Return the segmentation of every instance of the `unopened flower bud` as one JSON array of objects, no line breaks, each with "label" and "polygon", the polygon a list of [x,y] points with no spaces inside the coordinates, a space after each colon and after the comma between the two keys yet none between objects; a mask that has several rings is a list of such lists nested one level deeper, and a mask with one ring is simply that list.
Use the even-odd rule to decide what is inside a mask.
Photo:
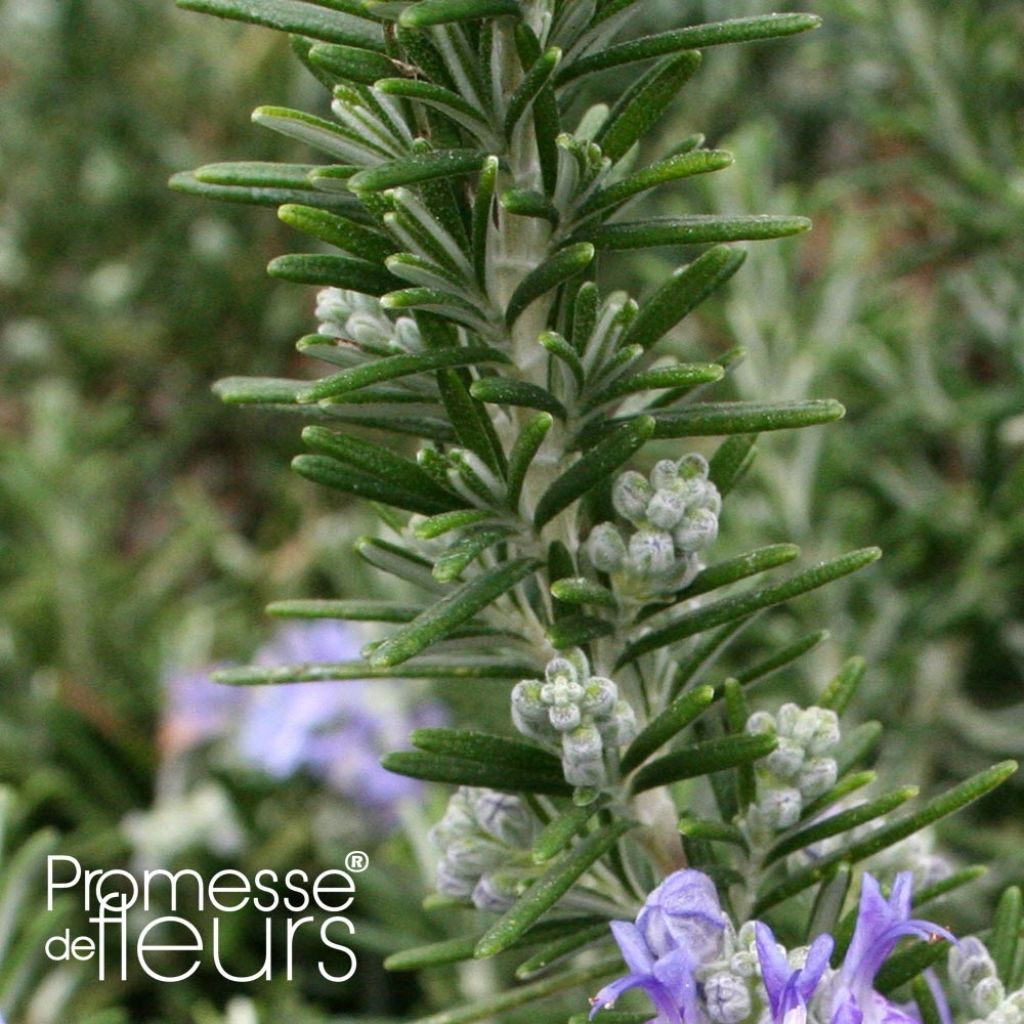
[{"label": "unopened flower bud", "polygon": [[803,747],[791,739],[784,737],[780,737],[777,748],[762,760],[768,770],[781,778],[790,779],[799,772],[803,764],[805,755]]},{"label": "unopened flower bud", "polygon": [[799,790],[792,787],[771,788],[758,797],[758,805],[766,825],[778,831],[786,829],[795,824],[799,819],[802,808],[802,799]]},{"label": "unopened flower bud", "polygon": [[566,780],[572,785],[579,787],[602,786],[606,781],[606,773],[603,758],[603,744],[599,730],[595,725],[585,724],[570,732],[565,733],[562,739],[563,763]]},{"label": "unopened flower bud", "polygon": [[650,483],[653,490],[658,491],[671,490],[675,489],[679,481],[679,472],[677,462],[666,459],[657,462],[652,469],[650,475]]},{"label": "unopened flower bud", "polygon": [[533,819],[528,807],[516,796],[487,789],[477,789],[473,791],[472,806],[475,818],[482,830],[503,844],[514,847],[525,847],[532,841]]},{"label": "unopened flower bud", "polygon": [[478,880],[476,876],[467,876],[459,871],[457,865],[455,865],[445,857],[438,864],[435,876],[435,885],[438,892],[451,899],[460,900],[470,899]]},{"label": "unopened flower bud", "polygon": [[662,530],[671,530],[679,524],[686,512],[687,507],[685,499],[680,493],[667,489],[658,489],[647,506],[647,520],[654,526]]},{"label": "unopened flower bud", "polygon": [[666,573],[675,566],[675,550],[671,534],[664,531],[649,529],[640,529],[629,540],[629,560],[634,571],[641,576],[648,576]]},{"label": "unopened flower bud", "polygon": [[502,913],[510,908],[520,896],[524,886],[524,876],[522,872],[513,869],[492,871],[482,875],[472,892],[472,901],[478,910],[496,913]]},{"label": "unopened flower bud", "polygon": [[951,980],[957,985],[964,997],[968,998],[975,987],[984,979],[997,976],[995,965],[987,949],[979,939],[972,935],[963,939],[949,950],[949,972]]},{"label": "unopened flower bud", "polygon": [[768,712],[762,711],[758,711],[751,714],[746,722],[745,731],[749,734],[754,735],[769,734],[775,734],[777,730],[777,724],[773,715]]},{"label": "unopened flower bud", "polygon": [[745,980],[728,972],[717,972],[706,979],[704,983],[705,998],[708,1015],[715,1024],[739,1024],[750,1015],[752,1007],[750,992]]},{"label": "unopened flower bud", "polygon": [[796,778],[796,783],[803,797],[808,800],[812,800],[825,793],[835,785],[838,775],[838,769],[836,761],[829,757],[813,757],[805,761]]},{"label": "unopened flower bud", "polygon": [[653,494],[653,489],[646,479],[639,473],[634,471],[626,471],[617,478],[613,486],[612,500],[615,510],[624,518],[638,525],[645,519],[647,506]]},{"label": "unopened flower bud", "polygon": [[709,472],[709,465],[706,459],[698,453],[692,452],[682,457],[677,464],[678,474],[681,479],[694,479],[707,480]]},{"label": "unopened flower bud", "polygon": [[688,512],[679,524],[674,528],[673,537],[677,546],[681,549],[687,551],[702,551],[714,542],[718,535],[718,517],[708,509],[698,508]]},{"label": "unopened flower bud", "polygon": [[596,719],[607,717],[613,713],[618,699],[618,688],[612,680],[603,677],[593,676],[588,680],[584,690],[581,706],[583,712],[592,716]]},{"label": "unopened flower bud", "polygon": [[627,555],[626,545],[616,527],[610,523],[596,525],[591,531],[587,541],[587,552],[591,562],[598,571],[608,573],[616,573],[621,570]]},{"label": "unopened flower bud", "polygon": [[999,1007],[1005,997],[1005,990],[1003,985],[997,977],[987,977],[980,980],[974,987],[972,991],[970,1001],[973,1011],[982,1016],[987,1016]]},{"label": "unopened flower bud", "polygon": [[542,682],[536,680],[523,680],[513,688],[511,697],[512,717],[516,728],[522,733],[537,739],[549,738],[551,733],[548,705],[541,699]]}]

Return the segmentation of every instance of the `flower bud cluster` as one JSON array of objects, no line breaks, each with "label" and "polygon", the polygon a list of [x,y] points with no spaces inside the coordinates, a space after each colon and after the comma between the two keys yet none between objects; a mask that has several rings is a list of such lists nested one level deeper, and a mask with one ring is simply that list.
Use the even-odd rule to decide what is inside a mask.
[{"label": "flower bud cluster", "polygon": [[376,298],[352,291],[328,286],[317,293],[316,316],[319,322],[318,331],[322,335],[345,339],[355,343],[366,352],[375,355],[389,355],[420,351],[423,346],[418,326],[412,317],[403,316],[393,320],[387,315]]},{"label": "flower bud cluster", "polygon": [[1024,990],[1008,994],[998,976],[996,967],[985,945],[977,937],[967,937],[951,948],[949,954],[949,976],[957,997],[975,1018],[970,1024],[1022,1024],[1024,1020]]},{"label": "flower bud cluster", "polygon": [[840,737],[838,718],[834,711],[814,706],[804,709],[787,702],[775,715],[761,711],[753,713],[747,721],[746,731],[751,734],[775,734],[779,740],[775,751],[755,764],[756,796],[746,815],[746,827],[751,838],[758,844],[768,841],[774,833],[789,828],[797,823],[806,804],[828,791],[836,782],[838,771],[836,761],[832,755]]},{"label": "flower bud cluster", "polygon": [[632,706],[620,697],[616,684],[610,679],[591,675],[588,660],[580,649],[571,650],[551,660],[545,668],[545,680],[523,680],[516,685],[512,694],[512,718],[517,729],[524,734],[557,749],[561,755],[566,781],[580,787],[600,787],[611,783],[613,775],[613,761],[619,747],[631,741],[636,734],[636,721]]},{"label": "flower bud cluster", "polygon": [[764,1002],[753,925],[750,921],[737,932],[729,928],[724,936],[722,957],[706,966],[697,975],[702,984],[705,1011],[709,1020],[716,1024],[742,1024],[751,1019],[759,1019],[763,1011]]},{"label": "flower bud cluster", "polygon": [[590,532],[586,550],[595,568],[610,575],[616,590],[622,595],[640,601],[674,593],[690,583],[701,567],[700,554],[717,538],[721,499],[715,484],[708,479],[709,463],[701,456],[692,452],[678,461],[660,460],[647,478],[633,470],[620,475],[614,484],[612,498],[616,512],[636,528],[628,538],[611,522],[599,524]]},{"label": "flower bud cluster", "polygon": [[445,815],[430,831],[430,840],[441,853],[436,875],[436,887],[441,894],[457,900],[470,900],[478,909],[499,912],[508,909],[520,895],[524,884],[533,877],[528,851],[535,837],[536,823],[526,804],[518,797],[481,788],[461,787],[450,799]]}]

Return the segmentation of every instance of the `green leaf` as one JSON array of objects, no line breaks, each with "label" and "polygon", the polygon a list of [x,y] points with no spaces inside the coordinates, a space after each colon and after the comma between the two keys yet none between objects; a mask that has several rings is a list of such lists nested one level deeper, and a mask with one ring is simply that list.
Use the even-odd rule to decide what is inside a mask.
[{"label": "green leaf", "polygon": [[756,433],[747,435],[734,435],[728,438],[717,448],[710,461],[709,468],[709,479],[715,484],[723,498],[730,492],[746,470],[755,452]]},{"label": "green leaf", "polygon": [[546,331],[539,336],[539,342],[549,353],[564,363],[569,370],[578,391],[583,389],[585,381],[585,369],[575,349],[560,335],[552,331]]},{"label": "green leaf", "polygon": [[505,321],[509,328],[532,303],[581,272],[590,264],[594,256],[594,248],[590,243],[582,242],[559,250],[525,276],[512,294],[505,312]]},{"label": "green leaf", "polygon": [[518,980],[527,980],[542,972],[558,960],[575,953],[586,947],[603,940],[611,942],[612,938],[607,921],[585,928],[580,928],[572,934],[549,942],[516,968],[515,975]]},{"label": "green leaf", "polygon": [[511,138],[518,125],[556,69],[563,53],[559,47],[550,47],[533,63],[509,99],[504,124],[504,132],[507,138]]},{"label": "green leaf", "polygon": [[677,735],[683,729],[694,721],[714,700],[714,689],[709,686],[698,686],[674,699],[669,705],[648,723],[632,742],[622,759],[621,768],[624,774],[632,771],[643,763],[651,755]]},{"label": "green leaf", "polygon": [[[709,173],[729,167],[735,160],[729,152],[715,150],[699,150],[682,154],[678,154],[648,166],[592,194],[576,211],[576,219],[583,219],[612,208],[641,193],[665,183],[705,173]],[[742,263],[742,253],[738,258]]]},{"label": "green leaf", "polygon": [[548,412],[562,420],[567,417],[567,410],[549,391],[537,385],[495,376],[490,376],[474,381],[470,388],[470,393],[475,399],[488,403],[530,408]]},{"label": "green leaf", "polygon": [[612,592],[598,583],[585,577],[576,576],[559,579],[552,583],[550,589],[552,596],[566,604],[577,605],[595,605],[608,608],[617,608],[619,603]]},{"label": "green leaf", "polygon": [[745,848],[747,844],[742,832],[736,826],[718,820],[683,817],[678,824],[679,833],[685,837],[717,842],[723,842]]},{"label": "green leaf", "polygon": [[606,855],[632,826],[631,822],[620,820],[592,833],[550,866],[540,878],[535,881],[521,898],[486,932],[477,945],[475,955],[479,958],[492,957],[506,949],[519,938],[545,913],[597,862]]},{"label": "green leaf", "polygon": [[[746,723],[750,716],[750,710],[740,685],[733,677],[724,682],[722,689],[726,713],[726,721],[730,735],[744,735]],[[736,793],[739,809],[745,812],[756,797],[756,782],[752,763],[748,762],[736,766],[735,772]]]},{"label": "green leaf", "polygon": [[647,134],[660,118],[679,90],[695,73],[701,62],[700,53],[688,51],[660,63],[644,75],[626,91],[612,109],[594,140],[613,163],[618,162],[640,138]]},{"label": "green leaf", "polygon": [[994,918],[991,937],[988,944],[999,978],[1008,989],[1011,984],[1014,965],[1016,960],[1020,941],[1022,910],[1022,894],[1019,886],[1009,886],[1001,895]]},{"label": "green leaf", "polygon": [[491,362],[506,363],[510,361],[506,354],[497,349],[478,346],[463,346],[390,356],[341,371],[312,383],[305,388],[300,395],[301,402],[311,403],[334,397],[372,384],[451,367]]},{"label": "green leaf", "polygon": [[493,133],[488,122],[479,109],[456,92],[437,84],[419,79],[405,78],[382,78],[374,83],[375,90],[386,95],[400,97],[419,102],[446,115],[479,137],[493,142]]},{"label": "green leaf", "polygon": [[531,464],[553,424],[553,418],[549,413],[541,412],[529,419],[523,426],[509,456],[508,465],[507,490],[509,507],[518,511],[524,480]]},{"label": "green leaf", "polygon": [[841,742],[834,755],[841,776],[867,759],[876,748],[882,737],[883,729],[878,721],[867,721],[844,735]]},{"label": "green leaf", "polygon": [[526,189],[505,189],[499,198],[502,207],[514,215],[546,220],[553,225],[558,225],[560,218],[559,211],[544,194],[534,190]]},{"label": "green leaf", "polygon": [[824,877],[833,866],[840,863],[855,864],[881,851],[960,809],[985,795],[1007,780],[1018,769],[1015,761],[1005,761],[977,774],[946,792],[926,802],[917,811],[884,825],[866,837],[825,855],[812,865],[795,873],[760,898],[752,913],[757,915],[811,886]]},{"label": "green leaf", "polygon": [[639,417],[618,427],[603,441],[582,456],[551,484],[539,500],[534,517],[535,528],[540,529],[554,517],[620,467],[653,435],[655,421],[649,417]]},{"label": "green leaf", "polygon": [[946,878],[927,886],[917,889],[914,893],[912,899],[912,907],[916,909],[961,887],[985,876],[988,872],[988,868],[983,865],[975,865],[956,872]]},{"label": "green leaf", "polygon": [[533,861],[538,864],[546,863],[563,851],[577,835],[582,834],[593,817],[607,802],[607,798],[603,797],[590,804],[583,806],[572,806],[551,820],[542,830],[534,842],[532,849]]},{"label": "green leaf", "polygon": [[919,787],[907,786],[895,791],[836,814],[789,835],[776,844],[768,853],[765,860],[766,865],[823,840],[842,833],[888,814],[899,806],[918,795]]},{"label": "green leaf", "polygon": [[818,706],[832,710],[841,715],[848,705],[865,674],[866,668],[866,661],[861,657],[852,657],[845,662],[836,676],[829,684],[816,702]]},{"label": "green leaf", "polygon": [[922,1024],[944,1024],[945,1018],[939,1007],[934,994],[926,978],[921,974],[913,979],[911,991],[919,1013]]},{"label": "green leaf", "polygon": [[652,413],[656,420],[655,438],[669,438],[759,432],[815,426],[841,419],[845,414],[844,406],[833,400],[807,400],[787,402],[743,402],[699,403],[680,410],[657,411]]},{"label": "green leaf", "polygon": [[[417,153],[361,171],[349,179],[349,187],[356,192],[377,192],[392,188],[459,176],[479,171],[487,158],[486,154],[476,150],[466,149],[451,149]],[[420,7],[431,0],[421,0]]]},{"label": "green leaf", "polygon": [[736,735],[702,741],[651,762],[639,770],[634,778],[631,789],[633,793],[640,793],[658,786],[669,785],[687,779],[701,776],[754,761],[771,753],[777,745],[777,737],[766,734],[756,735]]},{"label": "green leaf", "polygon": [[949,942],[936,936],[932,939],[918,941],[892,956],[879,971],[874,982],[875,989],[883,995],[888,995],[909,982],[939,960],[948,956]]},{"label": "green leaf", "polygon": [[460,786],[483,787],[505,792],[523,792],[562,796],[571,795],[572,789],[563,779],[544,772],[512,767],[503,763],[491,763],[417,751],[403,751],[386,754],[380,762],[388,770],[397,774],[417,779]]},{"label": "green leaf", "polygon": [[257,162],[230,162],[206,165],[193,172],[182,172],[172,176],[169,182],[170,189],[186,194],[224,201],[276,207],[288,203],[303,203],[319,207],[356,213],[359,205],[355,197],[349,194],[331,194],[317,191],[309,178],[316,166]]},{"label": "green leaf", "polygon": [[213,391],[225,404],[250,405],[268,405],[297,404],[299,393],[307,382],[287,379],[266,378],[228,377],[216,382],[213,387]]},{"label": "green leaf", "polygon": [[[385,969],[391,971],[417,970],[429,967],[446,965],[472,959],[476,944],[483,933],[478,933],[445,940],[405,950],[388,957],[384,962]],[[582,927],[590,927],[596,922],[593,917],[544,922],[529,930],[511,949],[525,948],[573,934]]]},{"label": "green leaf", "polygon": [[290,254],[275,258],[268,265],[267,272],[271,277],[296,283],[343,288],[378,297],[401,285],[400,280],[378,265],[363,259],[329,254]]},{"label": "green leaf", "polygon": [[453,582],[460,578],[464,570],[486,550],[496,544],[507,539],[516,532],[512,527],[500,526],[477,530],[462,538],[447,549],[436,559],[433,571],[434,577],[442,582]]},{"label": "green leaf", "polygon": [[545,635],[548,641],[555,649],[560,650],[583,646],[600,637],[612,635],[615,631],[615,624],[609,621],[583,615],[570,615],[558,619],[550,625]]},{"label": "green leaf", "polygon": [[689,215],[610,224],[584,229],[580,233],[600,251],[615,251],[666,246],[730,242],[745,240],[765,240],[782,238],[809,231],[812,222],[802,217],[764,215],[730,216],[710,215]]},{"label": "green leaf", "polygon": [[405,9],[399,18],[399,24],[404,27],[419,29],[465,21],[506,16],[518,18],[522,16],[517,0],[420,0]]},{"label": "green leaf", "polygon": [[721,587],[786,564],[798,558],[800,553],[799,547],[793,544],[775,544],[751,551],[703,569],[679,596],[685,600],[710,592]]},{"label": "green leaf", "polygon": [[308,619],[334,619],[352,621],[403,623],[410,621],[423,611],[423,607],[391,601],[352,599],[292,599],[272,602],[265,609],[266,613],[274,617]]},{"label": "green leaf", "polygon": [[341,216],[314,207],[289,203],[278,208],[278,216],[283,222],[296,229],[328,243],[363,260],[379,263],[396,251],[396,245],[387,236]]},{"label": "green leaf", "polygon": [[383,37],[379,27],[364,19],[369,17],[359,3],[341,6],[332,11],[322,9],[326,4],[314,5],[296,0],[176,0],[179,7],[228,19],[246,22],[329,42],[383,49]]},{"label": "green leaf", "polygon": [[824,882],[816,895],[809,922],[805,941],[808,945],[821,934],[832,934],[838,924],[852,880],[852,871],[845,865],[840,865],[831,878]]},{"label": "green leaf", "polygon": [[659,389],[692,388],[699,385],[719,381],[725,374],[724,368],[716,364],[691,363],[659,367],[613,381],[594,395],[586,402],[583,412],[589,412],[608,402],[631,394]]},{"label": "green leaf", "polygon": [[438,499],[405,489],[397,484],[365,473],[328,456],[302,454],[293,458],[291,465],[294,470],[308,480],[340,491],[426,515],[437,513],[458,504],[458,500],[453,498]]},{"label": "green leaf", "polygon": [[621,956],[616,955],[532,983],[507,990],[499,994],[469,1005],[441,1011],[414,1021],[413,1024],[473,1024],[480,1021],[494,1021],[498,1014],[572,988],[586,986],[622,970]]},{"label": "green leaf", "polygon": [[810,632],[780,649],[768,658],[736,673],[736,679],[742,685],[746,685],[769,676],[780,669],[790,664],[806,653],[813,649],[829,637],[828,630]]},{"label": "green leaf", "polygon": [[[642,304],[636,317],[623,335],[622,344],[640,343],[645,349],[650,348],[715,291],[735,274],[746,258],[745,252],[723,246],[715,246],[692,262],[680,268],[648,299]],[[692,155],[688,154],[676,159],[685,159]]]},{"label": "green leaf", "polygon": [[535,672],[535,668],[527,664],[492,658],[478,658],[460,662],[449,659],[432,661],[428,659],[410,661],[400,667],[376,668],[363,661],[294,664],[273,666],[255,665],[219,670],[211,675],[216,682],[237,686],[252,686],[275,685],[306,682],[326,682],[384,678],[401,679],[460,679],[505,681],[518,680]]},{"label": "green leaf", "polygon": [[626,664],[649,652],[690,637],[711,628],[727,623],[801,595],[858,570],[877,560],[881,553],[878,548],[865,548],[816,565],[799,573],[780,583],[724,599],[686,613],[667,625],[639,638],[627,647],[618,664]]},{"label": "green leaf", "polygon": [[810,14],[770,14],[692,26],[656,35],[644,37],[604,48],[597,52],[579,59],[559,71],[555,81],[559,85],[564,85],[586,74],[666,55],[680,51],[724,44],[754,41],[790,35],[818,27],[822,19]]},{"label": "green leaf", "polygon": [[304,428],[301,439],[312,448],[374,476],[381,478],[412,493],[417,493],[434,502],[444,504],[453,509],[458,509],[464,503],[458,497],[437,484],[433,478],[416,463],[379,444],[349,435],[337,433],[317,425]]},{"label": "green leaf", "polygon": [[[555,194],[558,178],[558,138],[561,132],[559,107],[551,82],[551,78],[547,76],[533,98],[532,111],[535,138],[543,188],[548,195]],[[515,27],[515,42],[520,64],[527,73],[542,59],[540,41],[527,21],[520,21]]]},{"label": "green leaf", "polygon": [[480,509],[464,509],[451,512],[439,514],[419,523],[415,528],[414,532],[417,537],[428,540],[440,537],[454,530],[459,530],[491,518],[491,513]]},{"label": "green leaf", "polygon": [[[336,122],[327,120],[302,111],[274,106],[261,106],[253,112],[252,119],[255,123],[313,147],[348,164],[388,158],[390,154],[379,143]],[[312,173],[311,179],[315,185],[320,185],[319,176],[325,169],[318,169]],[[346,182],[350,180],[347,166],[344,171]]]},{"label": "green leaf", "polygon": [[478,761],[499,763],[533,772],[545,772],[561,781],[563,773],[560,758],[536,745],[505,737],[461,729],[439,728],[421,728],[413,730],[409,738],[414,746],[425,752]]},{"label": "green leaf", "polygon": [[372,86],[377,80],[396,74],[396,65],[389,58],[378,52],[350,46],[323,43],[314,46],[309,50],[308,57],[313,65],[342,80]]},{"label": "green leaf", "polygon": [[491,470],[501,478],[505,475],[507,468],[504,451],[483,405],[472,398],[461,376],[455,370],[445,370],[438,373],[438,384],[446,412],[462,445],[480,457]]},{"label": "green leaf", "polygon": [[478,285],[483,289],[487,289],[487,274],[488,240],[493,225],[493,204],[499,168],[499,159],[494,156],[488,156],[482,165],[472,212],[472,245],[473,265]]},{"label": "green leaf", "polygon": [[524,579],[538,567],[539,563],[532,558],[520,558],[481,573],[441,599],[404,628],[384,641],[370,659],[373,666],[382,668],[398,665],[448,634],[455,628],[477,614]]}]

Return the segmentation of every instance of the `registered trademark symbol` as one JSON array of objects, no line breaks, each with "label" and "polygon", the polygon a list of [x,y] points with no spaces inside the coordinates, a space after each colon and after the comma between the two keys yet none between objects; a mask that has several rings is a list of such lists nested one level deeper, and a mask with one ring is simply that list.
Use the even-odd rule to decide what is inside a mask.
[{"label": "registered trademark symbol", "polygon": [[366,871],[369,866],[369,857],[365,852],[359,851],[351,851],[346,856],[345,863],[346,867],[350,872],[359,873]]}]

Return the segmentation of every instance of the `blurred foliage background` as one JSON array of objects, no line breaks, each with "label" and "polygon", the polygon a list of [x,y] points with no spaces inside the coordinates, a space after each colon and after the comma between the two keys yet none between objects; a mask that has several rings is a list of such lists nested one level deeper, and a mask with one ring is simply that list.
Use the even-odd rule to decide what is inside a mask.
[{"label": "blurred foliage background", "polygon": [[[273,632],[261,610],[268,600],[296,595],[380,592],[349,553],[353,537],[372,528],[364,510],[327,499],[286,470],[297,437],[296,422],[223,410],[209,386],[227,373],[302,374],[292,343],[312,322],[312,292],[268,280],[262,268],[289,240],[272,212],[205,204],[166,191],[170,173],[220,159],[295,157],[294,147],[250,125],[247,112],[262,101],[314,108],[325,100],[278,35],[176,11],[170,0],[3,0],[0,4],[0,305],[2,317],[0,424],[0,775],[5,855],[0,860],[0,1003],[12,1022],[249,1024],[383,1018],[446,1001],[457,987],[486,985],[486,976],[386,980],[376,954],[438,933],[428,914],[417,915],[416,842],[348,820],[345,793],[329,792],[301,773],[284,781],[230,769],[215,757],[191,763],[191,786],[212,780],[228,794],[250,840],[242,853],[193,844],[174,863],[329,863],[357,837],[375,846],[359,985],[337,996],[308,983],[269,986],[242,997],[212,976],[181,985],[102,985],[39,959],[38,875],[46,851],[59,849],[104,867],[137,863],[138,837],[124,823],[167,802],[164,694],[175,672],[251,655]],[[882,757],[902,782],[959,779],[999,757],[1024,755],[1024,20],[1018,0],[939,4],[918,0],[815,0],[827,26],[807,39],[711,52],[665,133],[664,144],[695,129],[737,154],[737,168],[655,200],[662,213],[685,208],[800,212],[816,219],[811,238],[759,247],[728,291],[677,336],[690,353],[748,349],[732,385],[742,396],[837,396],[850,410],[837,427],[763,439],[756,469],[730,503],[722,543],[729,549],[797,538],[809,559],[876,542],[887,552],[879,568],[761,622],[724,655],[727,663],[756,655],[757,638],[828,626],[833,638],[771,688],[809,698],[846,656],[862,653],[871,667],[859,714],[890,726]],[[1020,783],[981,807],[985,829],[954,822],[942,839],[961,861],[996,861],[991,887],[1024,874]],[[648,0],[641,14],[650,27],[767,12],[764,0]],[[656,260],[611,265],[642,292],[682,258],[669,250]],[[335,811],[346,827],[313,827]]]}]

